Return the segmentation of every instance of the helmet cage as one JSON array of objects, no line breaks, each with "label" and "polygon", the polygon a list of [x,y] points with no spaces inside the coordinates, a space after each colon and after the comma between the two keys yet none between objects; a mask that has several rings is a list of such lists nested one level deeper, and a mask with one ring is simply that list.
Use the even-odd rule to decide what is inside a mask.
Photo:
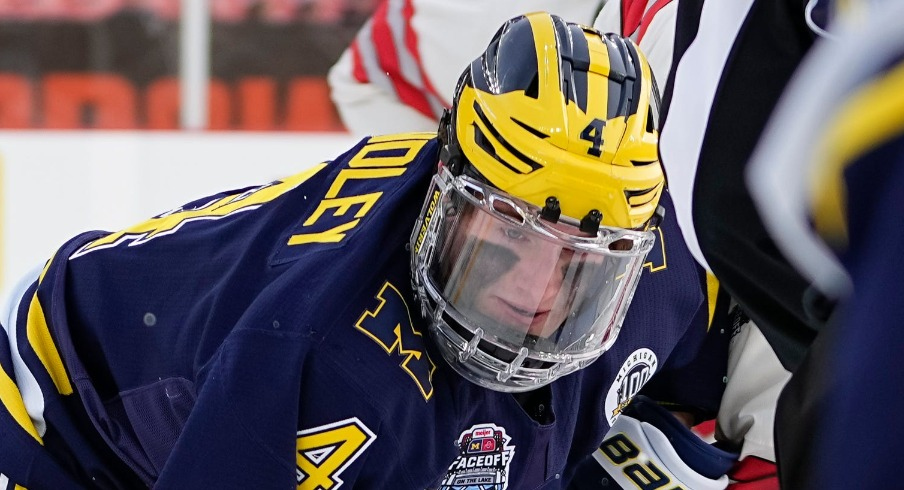
[{"label": "helmet cage", "polygon": [[[654,243],[653,232],[601,226],[594,237],[564,231],[569,225],[576,230],[579,222],[568,215],[560,217],[558,227],[543,219],[539,208],[465,175],[454,176],[442,165],[431,183],[430,196],[422,209],[420,224],[412,235],[412,260],[413,280],[425,317],[430,323],[429,330],[444,358],[462,376],[477,384],[497,391],[516,392],[535,389],[590,364],[611,347],[615,341],[641,272],[644,259]],[[596,257],[592,261],[606,266],[588,267],[585,277],[562,289],[569,293],[568,315],[550,336],[540,338],[487,322],[486,318],[478,318],[447,291],[452,281],[438,271],[442,268],[474,268],[473,261],[466,266],[457,264],[468,259],[453,259],[444,251],[459,227],[464,208],[473,213],[485,213],[540,240],[546,240],[580,257]]]}]

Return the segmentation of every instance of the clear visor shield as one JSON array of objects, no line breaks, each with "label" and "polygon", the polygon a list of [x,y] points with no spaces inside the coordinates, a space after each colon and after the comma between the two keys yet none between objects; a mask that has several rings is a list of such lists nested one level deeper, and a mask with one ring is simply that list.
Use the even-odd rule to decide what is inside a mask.
[{"label": "clear visor shield", "polygon": [[434,186],[442,189],[434,215],[436,238],[420,269],[427,275],[427,289],[441,297],[444,310],[469,332],[462,336],[467,340],[475,334],[482,340],[512,353],[526,352],[529,359],[554,362],[579,361],[597,357],[613,343],[635,288],[644,260],[654,241],[652,232],[601,227],[597,236],[588,236],[579,231],[577,224],[560,220],[555,224],[540,218],[538,208],[465,177],[452,178],[447,174],[435,177]]}]

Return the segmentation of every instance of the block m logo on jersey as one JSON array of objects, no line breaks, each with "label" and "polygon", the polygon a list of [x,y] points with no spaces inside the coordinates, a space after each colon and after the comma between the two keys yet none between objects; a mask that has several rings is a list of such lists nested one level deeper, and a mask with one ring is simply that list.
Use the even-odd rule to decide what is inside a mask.
[{"label": "block m logo on jersey", "polygon": [[422,333],[415,328],[407,305],[398,289],[389,282],[385,282],[376,296],[378,303],[376,307],[365,311],[356,323],[355,327],[380,345],[388,355],[395,354],[403,358],[399,365],[414,381],[425,400],[429,400],[433,393],[432,378],[436,366],[427,354]]}]

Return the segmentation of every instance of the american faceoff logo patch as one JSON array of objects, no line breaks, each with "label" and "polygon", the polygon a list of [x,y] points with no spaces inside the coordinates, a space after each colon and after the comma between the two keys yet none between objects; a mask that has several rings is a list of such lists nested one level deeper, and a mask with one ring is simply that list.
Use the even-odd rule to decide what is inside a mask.
[{"label": "american faceoff logo patch", "polygon": [[455,461],[451,464],[441,484],[441,488],[456,490],[467,490],[487,488],[505,490],[508,486],[508,478],[510,463],[514,454],[515,446],[510,444],[511,439],[506,433],[504,428],[493,424],[482,424],[473,426],[461,434],[458,439],[459,454]]}]

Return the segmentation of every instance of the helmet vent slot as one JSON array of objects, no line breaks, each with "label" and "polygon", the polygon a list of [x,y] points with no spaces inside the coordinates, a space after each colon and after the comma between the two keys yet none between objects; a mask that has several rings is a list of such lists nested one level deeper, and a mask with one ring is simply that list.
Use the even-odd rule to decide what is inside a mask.
[{"label": "helmet vent slot", "polygon": [[539,137],[544,139],[549,137],[549,135],[544,133],[537,129],[513,117],[512,116],[511,120],[535,136]]},{"label": "helmet vent slot", "polygon": [[618,251],[631,251],[634,247],[634,240],[627,238],[623,238],[612,241],[608,246],[609,250]]},{"label": "helmet vent slot", "polygon": [[516,158],[523,163],[529,166],[530,170],[526,172],[520,171],[504,160],[496,151],[494,146],[483,133],[482,129],[479,124],[474,123],[476,143],[496,160],[514,172],[523,174],[535,171],[543,167],[540,163],[534,161],[505,141],[484,113],[479,104],[475,101],[473,106],[475,113],[480,121],[494,138],[501,145]]},{"label": "helmet vent slot", "polygon": [[463,189],[469,194],[477,200],[481,202],[485,202],[485,194],[479,189],[475,187],[471,186],[464,186]]},{"label": "helmet vent slot", "polygon": [[478,125],[475,125],[475,140],[478,146],[490,155],[495,158],[497,155],[494,145],[492,144]]},{"label": "helmet vent slot", "polygon": [[625,190],[624,193],[629,205],[634,206],[641,206],[647,204],[657,198],[659,195],[655,192],[659,186],[658,185],[651,188],[639,190]]},{"label": "helmet vent slot", "polygon": [[494,196],[492,200],[492,206],[495,211],[506,218],[510,221],[523,225],[525,221],[522,215],[512,203]]}]

